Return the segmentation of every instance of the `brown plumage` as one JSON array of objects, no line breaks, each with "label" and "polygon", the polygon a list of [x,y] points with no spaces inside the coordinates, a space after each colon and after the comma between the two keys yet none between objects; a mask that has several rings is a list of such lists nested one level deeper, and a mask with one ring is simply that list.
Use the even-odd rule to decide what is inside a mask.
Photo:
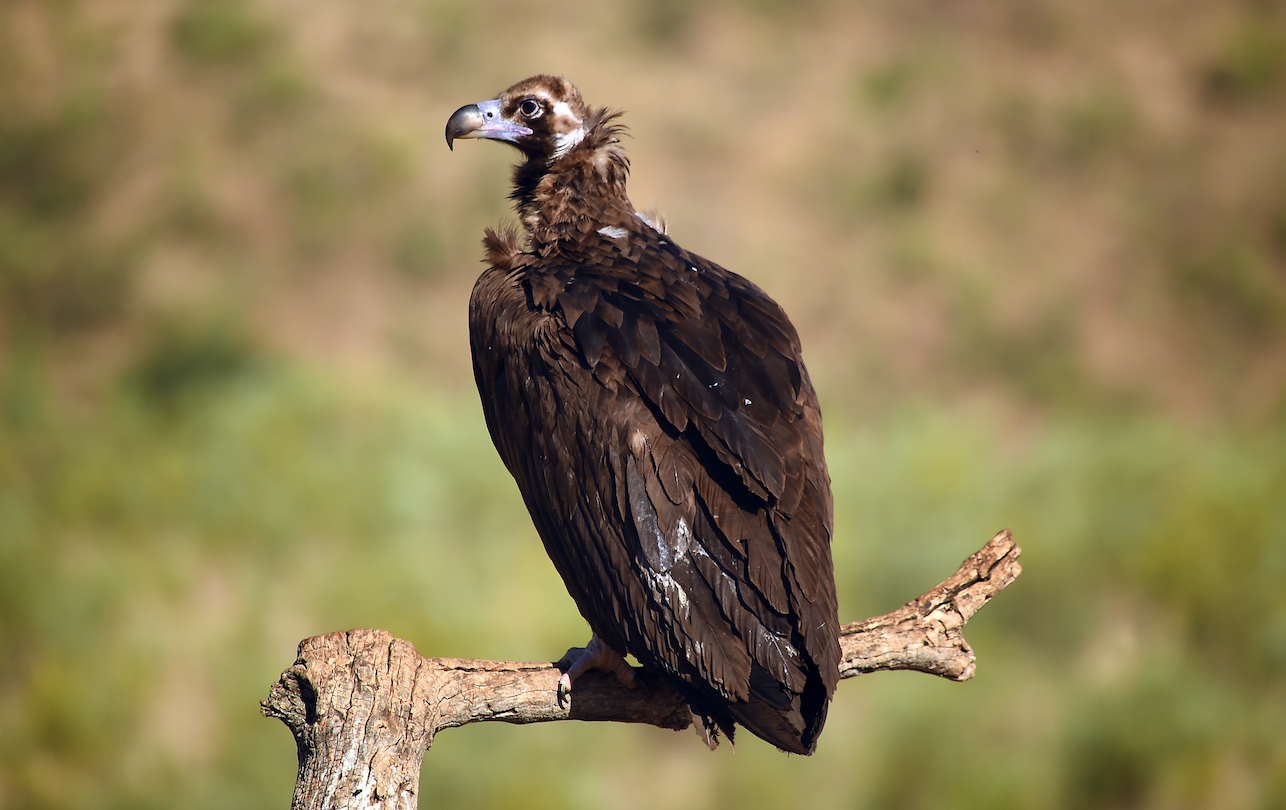
[{"label": "brown plumage", "polygon": [[484,241],[489,267],[477,281],[470,303],[470,333],[475,374],[490,434],[518,486],[550,557],[598,640],[617,654],[633,654],[645,668],[660,672],[685,695],[711,738],[718,728],[731,738],[734,721],[785,751],[812,753],[839,676],[838,620],[831,554],[832,504],[817,398],[804,366],[797,334],[781,308],[754,284],[680,247],[636,212],[625,193],[629,161],[620,147],[617,113],[585,106],[577,90],[561,77],[535,76],[510,87],[496,100],[460,108],[447,125],[447,140],[476,136],[506,141],[522,152],[512,195],[527,236],[489,230]]}]

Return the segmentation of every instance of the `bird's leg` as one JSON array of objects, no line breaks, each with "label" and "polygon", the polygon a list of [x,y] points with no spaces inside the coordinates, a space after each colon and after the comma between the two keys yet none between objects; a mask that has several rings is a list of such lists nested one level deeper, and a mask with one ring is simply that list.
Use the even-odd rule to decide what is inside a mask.
[{"label": "bird's leg", "polygon": [[595,634],[591,638],[586,647],[570,649],[558,663],[567,664],[567,668],[560,678],[558,686],[558,701],[561,706],[570,693],[575,680],[590,669],[597,669],[613,673],[625,687],[634,688],[635,678],[633,669],[624,658],[605,643]]}]

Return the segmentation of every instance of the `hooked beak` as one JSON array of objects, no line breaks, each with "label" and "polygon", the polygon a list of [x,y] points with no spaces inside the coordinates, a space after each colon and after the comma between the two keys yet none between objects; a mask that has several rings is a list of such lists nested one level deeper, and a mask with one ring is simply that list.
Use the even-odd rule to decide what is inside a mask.
[{"label": "hooked beak", "polygon": [[506,121],[501,114],[501,103],[498,99],[460,107],[447,122],[445,135],[449,149],[453,149],[454,139],[477,138],[486,138],[515,143],[521,138],[532,134],[532,129]]}]

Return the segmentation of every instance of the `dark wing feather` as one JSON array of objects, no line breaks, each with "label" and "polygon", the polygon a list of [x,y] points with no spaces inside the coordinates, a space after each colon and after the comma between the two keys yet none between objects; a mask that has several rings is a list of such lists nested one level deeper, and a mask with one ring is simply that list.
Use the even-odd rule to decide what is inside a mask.
[{"label": "dark wing feather", "polygon": [[728,731],[734,719],[785,750],[811,752],[838,677],[837,617],[830,553],[831,505],[817,400],[802,363],[797,335],[779,307],[753,284],[683,250],[652,229],[640,227],[625,242],[587,234],[578,245],[544,257],[511,251],[491,257],[494,265],[478,282],[471,304],[471,337],[476,375],[490,431],[522,493],[546,548],[585,618],[606,643],[671,676],[698,709]]}]

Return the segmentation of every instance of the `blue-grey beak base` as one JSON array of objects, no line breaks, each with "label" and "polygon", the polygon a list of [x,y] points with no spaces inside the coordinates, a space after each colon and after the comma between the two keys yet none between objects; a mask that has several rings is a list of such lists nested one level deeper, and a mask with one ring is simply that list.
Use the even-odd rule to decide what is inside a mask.
[{"label": "blue-grey beak base", "polygon": [[453,149],[453,141],[457,139],[476,138],[492,139],[515,143],[521,138],[533,134],[531,129],[505,120],[501,114],[501,102],[496,99],[475,104],[465,105],[452,114],[446,125],[446,138],[449,148]]}]

